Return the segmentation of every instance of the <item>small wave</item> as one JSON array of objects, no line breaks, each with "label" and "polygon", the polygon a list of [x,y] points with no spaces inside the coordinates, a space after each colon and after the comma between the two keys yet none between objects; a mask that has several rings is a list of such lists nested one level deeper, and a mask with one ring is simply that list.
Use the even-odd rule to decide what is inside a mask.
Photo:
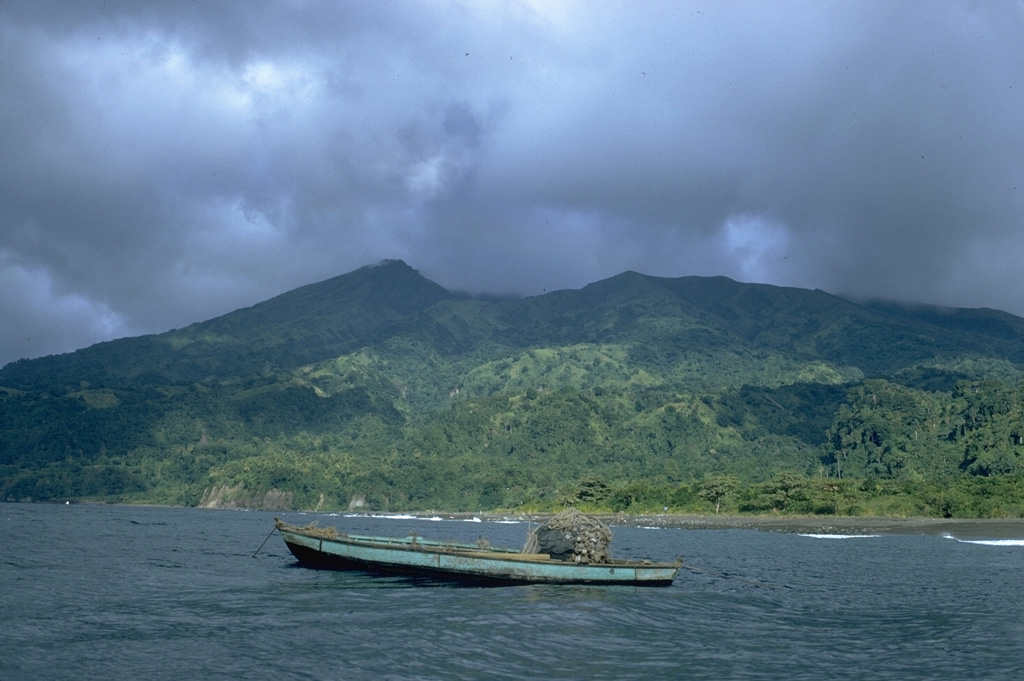
[{"label": "small wave", "polygon": [[800,536],[821,539],[846,539],[869,538],[876,538],[882,536],[877,534],[856,534],[852,535],[846,534],[831,534],[809,533],[798,533]]},{"label": "small wave", "polygon": [[995,546],[1024,546],[1024,539],[998,539],[974,540],[960,539],[950,534],[947,533],[942,536],[945,538],[954,540],[960,543],[964,543],[980,545]]},{"label": "small wave", "polygon": [[[354,513],[351,512],[340,514],[340,517],[349,518],[365,518],[389,520],[429,520],[432,518],[426,518],[410,514],[388,514],[366,513]],[[338,513],[330,513],[325,515],[333,517],[339,517]]]},{"label": "small wave", "polygon": [[[480,517],[476,516],[462,518],[454,517],[444,517],[436,515],[431,516],[408,514],[380,514],[372,513],[368,514],[358,513],[346,513],[341,517],[352,518],[368,518],[386,520],[417,520],[433,522],[457,522],[480,523],[484,522]],[[513,519],[505,519],[501,520],[489,521],[499,524],[518,524],[522,521]]]}]

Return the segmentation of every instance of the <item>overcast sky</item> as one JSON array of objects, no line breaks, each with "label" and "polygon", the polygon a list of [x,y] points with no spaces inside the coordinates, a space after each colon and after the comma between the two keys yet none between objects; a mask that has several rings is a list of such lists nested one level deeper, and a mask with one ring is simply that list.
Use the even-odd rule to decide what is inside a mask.
[{"label": "overcast sky", "polygon": [[724,275],[740,280],[963,307],[994,307],[1024,316],[1024,3],[1017,0],[982,2],[755,2],[443,1],[421,2],[2,0],[0,18],[0,362],[73,350],[103,340],[182,327],[384,259],[399,258],[452,291],[530,294],[583,285],[629,270],[660,276]]}]

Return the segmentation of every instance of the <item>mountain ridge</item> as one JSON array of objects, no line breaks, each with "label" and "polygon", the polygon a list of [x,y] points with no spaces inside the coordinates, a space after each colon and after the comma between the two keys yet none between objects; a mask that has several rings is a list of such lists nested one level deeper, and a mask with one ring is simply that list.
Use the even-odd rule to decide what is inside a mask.
[{"label": "mountain ridge", "polygon": [[528,346],[628,341],[640,327],[668,351],[710,349],[730,345],[792,356],[803,361],[825,361],[840,366],[857,366],[868,376],[889,376],[932,358],[968,355],[992,356],[1017,364],[1024,363],[1024,320],[999,310],[950,308],[883,301],[857,302],[819,290],[739,282],[723,276],[656,277],[629,271],[584,286],[523,298],[478,299],[449,291],[397,258],[291,290],[246,308],[164,333],[112,340],[64,354],[14,362],[0,368],[0,386],[16,389],[85,383],[107,386],[201,382],[221,374],[248,375],[274,370],[288,371],[370,347],[415,337],[446,357],[464,355],[484,345],[506,354]]},{"label": "mountain ridge", "polygon": [[[577,485],[633,490],[624,499],[700,504],[693,491],[705,478],[724,475],[750,486],[748,508],[766,508],[797,493],[763,488],[782,473],[836,480],[860,476],[864,490],[889,490],[890,481],[942,480],[932,498],[913,501],[933,513],[950,511],[941,489],[1024,473],[1023,319],[998,311],[949,309],[873,301],[858,303],[821,291],[737,282],[725,277],[654,277],[630,271],[586,286],[522,298],[483,299],[450,292],[401,261],[388,261],[299,288],[240,310],[166,333],[109,341],[67,354],[15,362],[0,369],[0,499],[92,498],[197,504],[210,489],[238,489],[239,499],[292,498],[297,506],[342,508],[363,497],[377,509],[513,507],[530,499],[552,502]],[[990,492],[978,493],[969,513],[1000,513]],[[919,512],[903,505],[890,511]]]},{"label": "mountain ridge", "polygon": [[[351,344],[377,340],[387,329],[406,323],[438,303],[454,301],[498,308],[496,330],[503,331],[523,317],[528,321],[541,311],[545,315],[556,314],[564,323],[580,319],[580,312],[595,305],[604,308],[642,303],[645,296],[672,294],[664,300],[706,322],[716,319],[738,338],[756,341],[760,335],[772,330],[772,324],[757,321],[766,311],[789,314],[796,308],[821,310],[823,304],[842,308],[859,322],[876,314],[897,323],[919,322],[938,329],[961,332],[970,337],[1016,342],[1024,339],[1024,318],[991,308],[958,308],[880,300],[859,302],[820,290],[736,281],[724,276],[657,277],[630,270],[576,289],[565,289],[523,298],[474,298],[466,294],[452,292],[430,280],[398,258],[293,289],[253,305],[167,332],[110,340],[67,353],[14,361],[0,368],[0,382],[11,365],[45,361],[127,341],[166,340],[177,351],[205,340],[212,348],[242,327],[260,326],[283,335],[272,344],[296,340],[294,328],[315,319],[321,334],[325,319],[333,339],[344,352],[353,349]],[[1024,359],[1024,351],[1012,353],[1015,362]],[[182,355],[197,354],[197,347]],[[736,324],[744,315],[749,321]]]}]

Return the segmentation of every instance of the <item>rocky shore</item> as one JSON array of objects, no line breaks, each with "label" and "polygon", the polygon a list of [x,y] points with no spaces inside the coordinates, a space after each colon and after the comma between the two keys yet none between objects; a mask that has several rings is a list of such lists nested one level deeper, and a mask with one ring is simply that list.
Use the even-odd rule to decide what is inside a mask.
[{"label": "rocky shore", "polygon": [[750,529],[768,531],[825,534],[919,534],[940,536],[948,534],[963,539],[1024,539],[1024,519],[947,519],[925,518],[859,517],[815,517],[680,516],[637,516],[631,519],[629,524],[697,529]]},{"label": "rocky shore", "polygon": [[[961,539],[1024,539],[1024,519],[956,519],[869,517],[684,515],[663,514],[643,515],[615,514],[597,516],[610,525],[710,530],[742,529],[779,532],[854,535],[877,534],[917,534],[939,536],[948,534]],[[502,520],[515,519],[524,521],[543,522],[548,515],[452,514],[440,514],[455,518],[478,517],[484,520]]]}]

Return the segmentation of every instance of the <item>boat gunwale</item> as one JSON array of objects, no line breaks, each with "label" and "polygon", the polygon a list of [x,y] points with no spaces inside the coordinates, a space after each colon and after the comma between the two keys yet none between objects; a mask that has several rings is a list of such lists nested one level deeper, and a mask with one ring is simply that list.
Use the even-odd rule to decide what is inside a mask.
[{"label": "boat gunwale", "polygon": [[611,559],[606,562],[579,563],[554,559],[548,554],[525,554],[507,547],[485,547],[469,544],[426,539],[417,536],[401,537],[350,535],[339,532],[332,536],[326,536],[322,529],[298,527],[279,522],[277,529],[283,533],[291,533],[323,542],[330,542],[368,548],[420,553],[447,555],[481,559],[514,562],[546,563],[557,565],[602,568],[678,569],[681,565],[681,560],[674,563],[661,563],[640,559]]}]

